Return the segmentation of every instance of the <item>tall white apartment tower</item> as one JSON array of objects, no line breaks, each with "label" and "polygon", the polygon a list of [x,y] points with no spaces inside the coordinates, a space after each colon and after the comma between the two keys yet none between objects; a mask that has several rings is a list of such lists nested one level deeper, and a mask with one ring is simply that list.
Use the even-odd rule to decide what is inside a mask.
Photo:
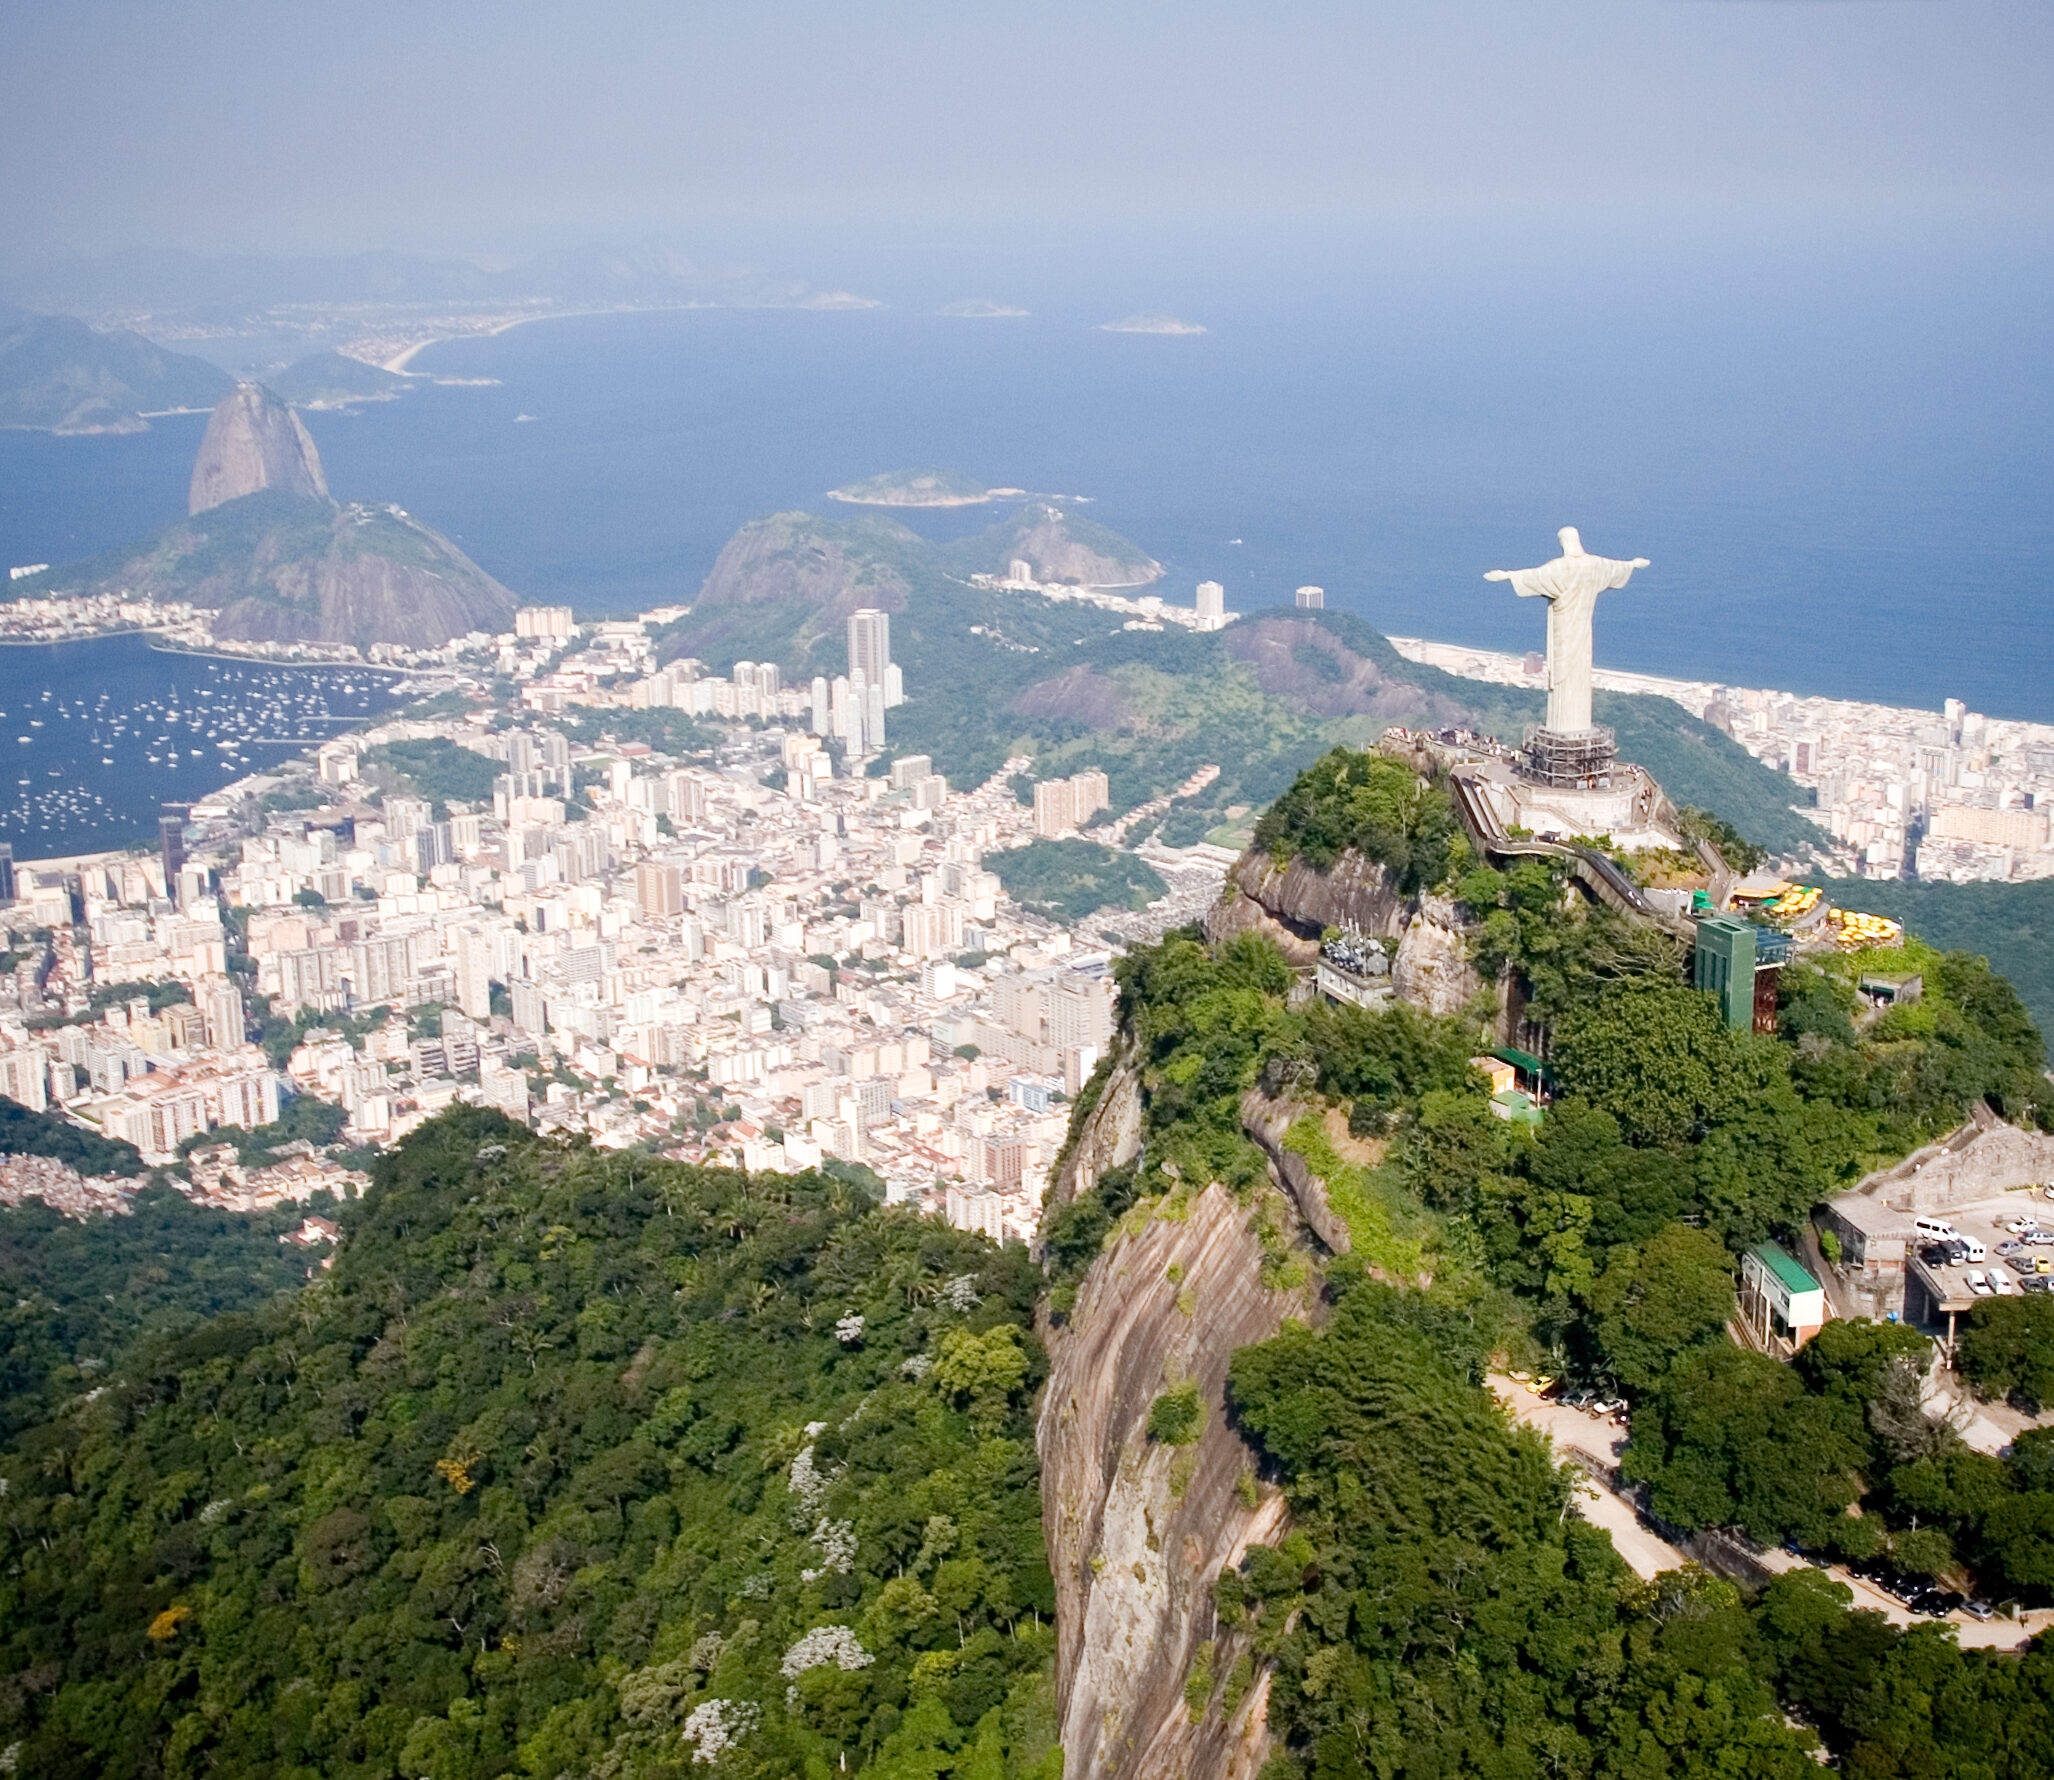
[{"label": "tall white apartment tower", "polygon": [[852,681],[860,676],[867,685],[882,688],[886,682],[886,670],[891,661],[888,613],[878,609],[867,608],[854,611],[847,620],[849,676]]},{"label": "tall white apartment tower", "polygon": [[465,926],[457,929],[454,935],[453,957],[456,998],[459,1008],[470,1019],[482,1021],[490,1018],[490,975],[492,964],[492,945],[488,936],[475,927]]},{"label": "tall white apartment tower", "polygon": [[1196,591],[1196,611],[1199,628],[1208,630],[1222,628],[1224,621],[1224,587],[1216,581],[1206,581],[1198,584]]}]

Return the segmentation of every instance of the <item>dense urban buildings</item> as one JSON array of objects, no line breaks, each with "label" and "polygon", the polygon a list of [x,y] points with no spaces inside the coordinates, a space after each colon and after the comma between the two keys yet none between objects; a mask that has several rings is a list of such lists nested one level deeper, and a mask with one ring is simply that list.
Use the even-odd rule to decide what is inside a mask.
[{"label": "dense urban buildings", "polygon": [[[209,1133],[272,1126],[295,1099],[336,1107],[344,1144],[385,1145],[456,1100],[490,1104],[541,1127],[761,1170],[829,1165],[870,1171],[886,1192],[998,1237],[1029,1235],[1068,1114],[1111,1033],[1109,952],[1010,903],[986,858],[1042,834],[1072,834],[1107,806],[1107,776],[1094,768],[1039,786],[1030,810],[1010,786],[1029,762],[1012,760],[985,785],[952,788],[920,754],[868,771],[903,689],[883,611],[850,616],[848,674],[792,689],[773,665],[740,661],[723,677],[690,660],[659,664],[650,636],[670,614],[573,627],[564,608],[526,608],[510,637],[469,639],[444,685],[512,681],[513,695],[444,719],[395,721],[322,745],[304,765],[235,783],[196,806],[166,808],[156,851],[21,868],[6,920],[26,961],[0,983],[0,1093],[135,1144],[149,1164],[185,1164],[196,1192],[223,1204],[273,1203],[346,1186],[348,1172],[305,1151],[265,1170],[238,1169],[208,1148]],[[481,762],[491,795],[466,802],[401,780],[379,751],[396,743]],[[688,712],[720,738],[713,757],[606,739],[606,712]],[[1216,848],[1182,874],[1218,883]]]}]

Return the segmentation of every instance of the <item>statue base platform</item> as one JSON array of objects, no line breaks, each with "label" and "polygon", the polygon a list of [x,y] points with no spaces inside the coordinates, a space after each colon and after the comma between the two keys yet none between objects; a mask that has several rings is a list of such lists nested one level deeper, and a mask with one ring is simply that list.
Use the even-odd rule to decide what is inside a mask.
[{"label": "statue base platform", "polygon": [[1596,726],[1584,730],[1562,731],[1539,727],[1528,731],[1520,760],[1520,776],[1550,789],[1598,791],[1611,789],[1618,751],[1613,730]]}]

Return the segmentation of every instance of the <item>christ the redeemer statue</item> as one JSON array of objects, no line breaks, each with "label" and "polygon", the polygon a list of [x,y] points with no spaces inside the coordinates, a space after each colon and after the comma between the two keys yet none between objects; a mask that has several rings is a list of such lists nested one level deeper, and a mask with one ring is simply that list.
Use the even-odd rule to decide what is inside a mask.
[{"label": "christ the redeemer statue", "polygon": [[1650,567],[1648,559],[1616,560],[1586,554],[1575,527],[1564,527],[1558,533],[1563,555],[1539,567],[1515,571],[1488,571],[1486,580],[1511,582],[1520,597],[1542,597],[1549,601],[1547,640],[1547,729],[1559,733],[1583,732],[1592,729],[1593,615],[1598,594],[1625,587],[1635,569]]}]

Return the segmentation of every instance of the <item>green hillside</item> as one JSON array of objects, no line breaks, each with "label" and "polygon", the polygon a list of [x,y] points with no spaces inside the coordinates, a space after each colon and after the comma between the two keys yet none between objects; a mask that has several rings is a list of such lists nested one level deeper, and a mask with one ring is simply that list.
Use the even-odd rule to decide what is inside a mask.
[{"label": "green hillside", "polygon": [[243,1777],[754,1774],[1053,1774],[1050,1609],[1028,1401],[1045,1365],[1028,1320],[1036,1281],[1025,1259],[817,1176],[753,1178],[544,1142],[493,1114],[460,1109],[435,1120],[382,1159],[330,1277],[296,1296],[218,1320],[117,1370],[0,1459],[6,1485],[4,1670],[38,1680],[0,1691],[0,1742],[13,1772],[63,1780],[219,1773]]},{"label": "green hillside", "polygon": [[1868,879],[1830,883],[1831,894],[1843,905],[1898,920],[1937,946],[1983,956],[2014,985],[2043,1036],[2054,1042],[2054,880],[2009,884],[1958,885]]},{"label": "green hillside", "polygon": [[211,407],[234,387],[234,378],[210,362],[162,348],[133,332],[100,333],[74,317],[34,314],[0,304],[0,428],[47,429],[62,433],[127,432],[144,430],[143,413]]},{"label": "green hillside", "polygon": [[[1141,1088],[1141,1154],[1045,1215],[1058,1313],[1076,1302],[1071,1282],[1107,1247],[1158,1218],[1182,1220],[1201,1182],[1225,1184],[1270,1242],[1265,1276],[1323,1266],[1325,1315],[1233,1355],[1228,1404],[1285,1490],[1290,1526],[1217,1576],[1218,1637],[1190,1672],[1193,1719],[1227,1718],[1265,1665],[1272,1780],[1349,1775],[1807,1776],[1823,1757],[1851,1774],[2041,1777],[2054,1727],[2054,1639],[2018,1660],[1848,1611],[1848,1589],[1805,1567],[1751,1592],[1689,1567],[1643,1582],[1575,1509],[1576,1480],[1485,1391],[1486,1373],[1516,1364],[1629,1399],[1632,1431],[1622,1465],[1671,1528],[1725,1528],[2020,1601],[2054,1597],[2043,1529],[2054,1522],[2054,1430],[2026,1434],[2000,1459],[1974,1452],[1917,1407],[1930,1344],[1914,1330],[1856,1320],[1833,1322],[1790,1365],[1733,1344],[1736,1253],[1767,1235],[1791,1240],[1817,1199],[1957,1122],[1976,1101],[2045,1128],[2054,1104],[2017,997],[1974,958],[1918,950],[1929,1000],[1857,1032],[1851,959],[1787,972],[1776,1035],[1736,1034],[1684,979],[1680,942],[1571,896],[1552,867],[1531,860],[1506,871],[1468,869],[1454,887],[1487,979],[1500,964],[1524,980],[1550,1036],[1560,1095],[1533,1132],[1496,1118],[1470,1060],[1490,1039],[1465,1018],[1292,1001],[1293,973],[1266,939],[1174,933],[1119,960],[1121,1051]],[[1406,786],[1325,770],[1299,783],[1264,828],[1307,855],[1338,834],[1398,869],[1444,828]],[[1257,1088],[1303,1109],[1279,1140],[1320,1184],[1351,1238],[1348,1254],[1321,1263],[1277,1243],[1272,1161],[1244,1127],[1243,1096]],[[2054,1323],[2038,1300],[1982,1344],[2028,1380],[2054,1377]]]},{"label": "green hillside", "polygon": [[338,352],[326,351],[309,355],[265,379],[267,385],[282,401],[295,406],[339,405],[352,400],[388,400],[411,386],[414,380]]},{"label": "green hillside", "polygon": [[[983,781],[1013,753],[1032,753],[1040,775],[1095,765],[1108,772],[1115,815],[1174,789],[1204,764],[1221,768],[1220,778],[1171,816],[1171,834],[1186,841],[1209,829],[1238,841],[1299,771],[1336,743],[1363,744],[1388,726],[1469,725],[1516,743],[1543,711],[1539,694],[1466,680],[1406,661],[1375,629],[1348,612],[1259,611],[1218,633],[1128,631],[1126,613],[969,585],[971,574],[1001,570],[1030,534],[1049,560],[1091,560],[1112,581],[1148,562],[1138,547],[1088,520],[1028,507],[987,533],[941,547],[882,517],[837,522],[791,512],[750,523],[729,543],[692,612],[664,637],[666,656],[697,655],[722,672],[737,659],[776,659],[792,680],[847,671],[843,620],[860,605],[891,611],[893,656],[904,670],[909,700],[887,720],[890,753],[927,752],[955,785]],[[1618,729],[1622,752],[1651,769],[1679,803],[1715,811],[1755,842],[1781,852],[1803,847],[1818,831],[1793,808],[1805,794],[1668,699],[1600,694],[1599,715]]]},{"label": "green hillside", "polygon": [[215,610],[217,634],[256,640],[311,638],[364,645],[380,641],[432,646],[475,628],[493,632],[510,627],[514,597],[447,539],[391,505],[343,504],[272,488],[224,502],[130,545],[10,583],[0,598],[134,591]]},{"label": "green hillside", "polygon": [[[247,1309],[302,1283],[311,1261],[305,1251],[280,1245],[280,1235],[299,1228],[307,1208],[291,1205],[267,1214],[243,1215],[194,1205],[168,1185],[142,1188],[125,1214],[73,1221],[32,1200],[0,1211],[0,1328],[0,1439],[10,1439],[130,1362],[139,1344],[181,1337],[210,1315]],[[6,1137],[0,1147],[17,1152],[19,1143]]]}]

